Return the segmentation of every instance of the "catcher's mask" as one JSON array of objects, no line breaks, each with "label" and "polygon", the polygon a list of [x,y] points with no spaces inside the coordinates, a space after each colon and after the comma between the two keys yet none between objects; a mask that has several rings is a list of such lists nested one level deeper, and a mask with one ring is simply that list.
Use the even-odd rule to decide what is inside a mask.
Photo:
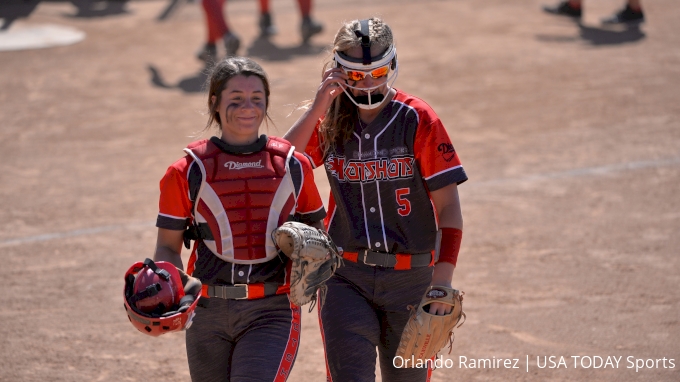
[{"label": "catcher's mask", "polygon": [[[363,54],[362,58],[354,58],[342,52],[336,51],[334,55],[336,66],[342,68],[352,79],[354,70],[361,79],[366,75],[370,75],[376,78],[388,76],[386,83],[370,87],[360,87],[347,83],[343,90],[352,102],[359,108],[369,110],[377,108],[385,101],[385,94],[378,93],[377,89],[385,85],[387,86],[385,93],[387,94],[391,88],[398,74],[398,67],[396,53],[396,48],[392,43],[383,53],[376,56],[371,56],[371,48],[372,42],[369,36],[369,20],[360,20],[359,28],[354,31],[356,36],[361,38],[361,45]],[[347,88],[355,89],[368,93],[364,96],[355,96]],[[387,68],[387,73],[383,74],[383,68]],[[359,80],[355,79],[354,84]]]},{"label": "catcher's mask", "polygon": [[[199,300],[200,288],[183,281],[178,270],[173,264],[161,261],[155,262],[148,258],[143,262],[138,262],[132,265],[125,274],[124,303],[128,317],[133,326],[143,333],[152,336],[158,336],[162,334],[188,328],[195,308]],[[185,287],[192,289],[185,291]]]}]

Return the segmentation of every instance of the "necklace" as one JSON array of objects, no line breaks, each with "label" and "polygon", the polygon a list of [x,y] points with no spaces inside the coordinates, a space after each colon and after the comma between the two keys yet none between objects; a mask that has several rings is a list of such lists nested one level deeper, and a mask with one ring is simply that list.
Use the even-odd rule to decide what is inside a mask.
[{"label": "necklace", "polygon": [[357,114],[357,120],[359,129],[358,129],[357,133],[361,133],[368,125],[369,124],[364,125],[364,124],[360,117]]}]

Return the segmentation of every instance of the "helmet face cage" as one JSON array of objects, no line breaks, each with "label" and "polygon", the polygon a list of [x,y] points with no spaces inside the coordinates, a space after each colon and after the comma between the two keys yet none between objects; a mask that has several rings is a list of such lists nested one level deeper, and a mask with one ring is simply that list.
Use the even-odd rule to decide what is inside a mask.
[{"label": "helmet face cage", "polygon": [[[346,82],[343,90],[350,100],[359,108],[369,110],[377,108],[386,100],[383,93],[373,94],[375,90],[386,85],[386,94],[390,91],[395,80],[398,74],[398,64],[396,56],[396,48],[392,44],[383,54],[376,56],[370,58],[370,63],[365,64],[366,61],[362,58],[357,58],[351,57],[342,52],[335,52],[334,57],[337,65],[350,69],[367,72],[386,65],[390,65],[391,74],[389,74],[386,82],[381,84],[370,87],[361,87],[350,84]],[[348,88],[366,92],[368,96],[368,103],[359,103]],[[376,103],[372,99],[378,95],[383,96]]]},{"label": "helmet face cage", "polygon": [[[145,334],[152,336],[158,336],[170,332],[178,331],[187,328],[199,300],[201,296],[197,296],[190,307],[178,310],[177,302],[185,295],[179,272],[173,264],[161,261],[157,262],[148,259],[143,262],[134,263],[125,274],[124,305],[129,320],[136,329]],[[178,287],[177,291],[172,295],[173,306],[167,308],[165,312],[155,311],[145,312],[138,308],[137,303],[146,299],[144,294],[148,286],[153,288],[154,284],[143,283],[145,291],[135,292],[135,282],[140,276],[147,275],[150,269],[157,275],[164,274],[169,276],[166,287],[172,284]]]}]

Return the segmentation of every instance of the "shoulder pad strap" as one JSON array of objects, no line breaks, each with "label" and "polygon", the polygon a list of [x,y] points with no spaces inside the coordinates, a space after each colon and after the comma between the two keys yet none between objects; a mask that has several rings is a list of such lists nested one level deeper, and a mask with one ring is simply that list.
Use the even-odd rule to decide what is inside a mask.
[{"label": "shoulder pad strap", "polygon": [[267,143],[266,150],[275,155],[287,158],[289,152],[292,145],[286,140],[282,138],[276,137],[270,137]]}]

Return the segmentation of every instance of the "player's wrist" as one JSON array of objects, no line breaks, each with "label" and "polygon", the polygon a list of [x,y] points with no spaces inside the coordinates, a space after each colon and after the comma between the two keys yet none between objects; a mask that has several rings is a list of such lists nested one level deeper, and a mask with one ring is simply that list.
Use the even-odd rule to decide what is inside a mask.
[{"label": "player's wrist", "polygon": [[323,96],[318,95],[314,100],[311,105],[307,111],[309,117],[311,117],[315,122],[322,118],[328,109],[332,101],[325,100]]},{"label": "player's wrist", "polygon": [[455,267],[449,263],[437,263],[434,268],[431,282],[431,286],[438,286],[452,288],[452,280]]},{"label": "player's wrist", "polygon": [[450,227],[441,228],[442,233],[439,248],[439,256],[438,263],[445,262],[451,264],[455,267],[456,266],[462,240],[462,230]]}]

